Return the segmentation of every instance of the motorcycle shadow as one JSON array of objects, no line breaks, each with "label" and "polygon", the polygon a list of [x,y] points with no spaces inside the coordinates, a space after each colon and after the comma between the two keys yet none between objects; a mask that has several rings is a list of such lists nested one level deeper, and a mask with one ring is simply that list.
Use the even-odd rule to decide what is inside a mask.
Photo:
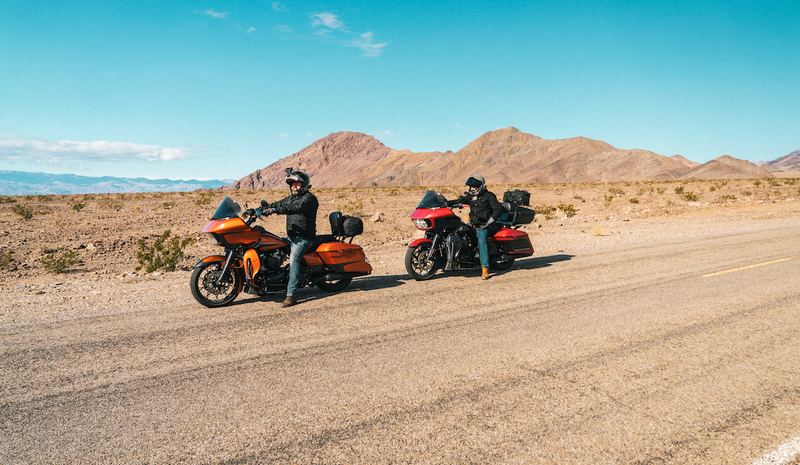
[{"label": "motorcycle shadow", "polygon": [[[326,292],[316,287],[299,289],[297,294],[298,304],[327,298],[339,294],[356,291],[367,291],[394,288],[413,280],[407,275],[388,275],[386,276],[372,276],[362,277],[354,279],[346,289],[338,292]],[[232,306],[256,302],[270,302],[279,303],[283,302],[285,295],[282,291],[261,296],[247,295],[230,304]]]},{"label": "motorcycle shadow", "polygon": [[530,270],[549,267],[556,263],[568,261],[575,257],[575,255],[565,254],[554,255],[541,257],[530,257],[525,259],[517,260],[514,264],[508,271],[513,271],[516,269],[521,269]]}]

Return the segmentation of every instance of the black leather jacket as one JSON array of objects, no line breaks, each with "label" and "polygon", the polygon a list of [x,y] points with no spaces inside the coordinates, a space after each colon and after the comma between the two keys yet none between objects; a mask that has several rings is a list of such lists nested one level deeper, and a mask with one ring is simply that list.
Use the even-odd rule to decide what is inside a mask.
[{"label": "black leather jacket", "polygon": [[477,196],[467,195],[460,196],[460,200],[464,203],[469,204],[470,208],[469,216],[471,224],[475,227],[479,227],[485,225],[491,217],[496,221],[503,213],[502,205],[497,199],[496,195],[487,190]]},{"label": "black leather jacket", "polygon": [[288,237],[295,237],[300,236],[311,240],[315,239],[316,233],[316,217],[319,204],[317,198],[309,191],[297,196],[293,194],[277,202],[269,204],[267,208],[275,208],[275,213],[287,215],[286,220],[286,229]]}]

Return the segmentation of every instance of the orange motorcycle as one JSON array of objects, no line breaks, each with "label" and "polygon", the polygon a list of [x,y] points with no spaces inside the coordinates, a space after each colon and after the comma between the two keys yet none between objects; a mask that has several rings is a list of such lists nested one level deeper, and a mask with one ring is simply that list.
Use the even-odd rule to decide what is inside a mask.
[{"label": "orange motorcycle", "polygon": [[[246,209],[242,215],[240,205],[229,197],[225,197],[202,232],[206,234],[212,244],[224,247],[224,254],[205,257],[195,264],[189,283],[192,295],[201,304],[208,307],[219,307],[232,303],[241,292],[260,295],[285,291],[288,285],[290,242],[252,224],[265,213],[266,208]],[[353,238],[363,232],[363,222],[359,218],[343,216],[340,212],[330,213],[331,235],[317,235],[312,247],[301,259],[302,268],[298,287],[315,286],[327,292],[336,292],[345,289],[354,277],[370,275],[372,268],[361,247],[352,243]]]}]

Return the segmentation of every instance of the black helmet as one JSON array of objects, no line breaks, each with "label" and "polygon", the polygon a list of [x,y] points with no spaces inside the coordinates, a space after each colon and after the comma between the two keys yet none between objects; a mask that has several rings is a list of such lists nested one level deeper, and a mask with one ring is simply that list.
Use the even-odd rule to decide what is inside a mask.
[{"label": "black helmet", "polygon": [[469,177],[465,184],[469,187],[468,193],[471,195],[480,195],[486,189],[485,182],[485,178],[480,175],[474,175]]},{"label": "black helmet", "polygon": [[302,171],[296,170],[291,169],[293,168],[288,168],[285,170],[287,174],[285,181],[290,187],[291,192],[291,183],[298,182],[302,183],[300,191],[301,194],[307,192],[310,187],[310,179],[309,175]]}]

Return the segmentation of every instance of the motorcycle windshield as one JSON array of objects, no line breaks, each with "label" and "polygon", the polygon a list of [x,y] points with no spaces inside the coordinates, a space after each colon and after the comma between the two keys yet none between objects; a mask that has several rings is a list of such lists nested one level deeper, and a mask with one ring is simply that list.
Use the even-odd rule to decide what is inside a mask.
[{"label": "motorcycle windshield", "polygon": [[437,192],[432,190],[425,191],[425,193],[417,208],[425,208],[430,209],[447,207],[447,199],[441,194]]},{"label": "motorcycle windshield", "polygon": [[211,219],[216,220],[221,220],[238,217],[241,211],[241,207],[237,202],[230,198],[226,196],[222,201],[214,213]]}]

